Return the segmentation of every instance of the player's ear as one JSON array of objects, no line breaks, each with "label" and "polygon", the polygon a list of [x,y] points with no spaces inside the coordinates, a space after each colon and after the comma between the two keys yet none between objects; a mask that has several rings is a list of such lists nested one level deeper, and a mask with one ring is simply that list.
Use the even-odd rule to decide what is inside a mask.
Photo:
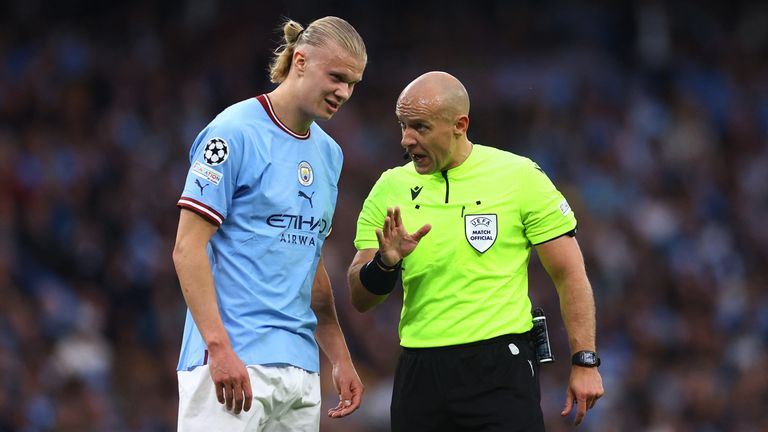
[{"label": "player's ear", "polygon": [[306,52],[302,49],[296,49],[293,54],[292,63],[293,61],[293,67],[301,76],[305,72],[307,63]]}]

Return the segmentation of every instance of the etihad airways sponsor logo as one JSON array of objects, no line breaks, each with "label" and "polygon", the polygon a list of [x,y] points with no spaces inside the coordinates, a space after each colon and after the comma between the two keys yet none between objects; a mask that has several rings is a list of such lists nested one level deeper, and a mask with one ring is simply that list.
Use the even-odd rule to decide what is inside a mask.
[{"label": "etihad airways sponsor logo", "polygon": [[283,243],[298,245],[307,246],[315,246],[316,244],[315,237],[310,235],[296,234],[292,234],[283,232],[280,236],[280,242]]},{"label": "etihad airways sponsor logo", "polygon": [[317,218],[313,216],[309,216],[286,214],[272,214],[265,220],[269,226],[283,230],[279,236],[279,242],[294,245],[316,247],[316,236],[315,231],[319,234],[327,233],[329,226],[328,221],[322,218]]},{"label": "etihad airways sponsor logo", "polygon": [[266,220],[267,224],[272,227],[276,228],[300,230],[301,231],[316,231],[321,234],[327,232],[329,226],[328,221],[322,218],[317,218],[313,216],[309,216],[286,214],[272,214]]}]

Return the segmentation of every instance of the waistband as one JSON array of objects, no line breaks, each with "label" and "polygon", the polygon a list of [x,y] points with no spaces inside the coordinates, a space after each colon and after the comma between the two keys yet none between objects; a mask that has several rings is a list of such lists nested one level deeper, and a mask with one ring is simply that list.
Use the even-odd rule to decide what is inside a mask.
[{"label": "waistband", "polygon": [[420,348],[406,347],[402,347],[403,351],[411,354],[424,354],[442,352],[454,350],[459,350],[477,347],[505,343],[503,344],[513,343],[526,344],[531,342],[530,332],[527,332],[519,334],[507,334],[488,339],[463,344],[435,347],[424,347]]}]

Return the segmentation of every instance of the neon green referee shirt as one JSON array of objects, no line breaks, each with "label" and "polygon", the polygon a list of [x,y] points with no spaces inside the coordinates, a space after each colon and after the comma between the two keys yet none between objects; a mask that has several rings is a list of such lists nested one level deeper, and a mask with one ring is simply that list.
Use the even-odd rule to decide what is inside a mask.
[{"label": "neon green referee shirt", "polygon": [[402,273],[404,299],[399,326],[401,346],[414,348],[456,345],[487,339],[505,334],[526,332],[532,328],[531,304],[528,294],[528,265],[532,245],[548,241],[575,229],[576,219],[567,202],[540,168],[532,160],[498,149],[475,144],[469,156],[461,165],[446,171],[425,175],[418,174],[411,163],[385,171],[376,183],[365,201],[357,223],[355,245],[358,250],[379,248],[374,229],[382,227],[387,207],[400,206],[404,226],[411,233],[428,222],[433,227],[410,255],[403,260]]}]

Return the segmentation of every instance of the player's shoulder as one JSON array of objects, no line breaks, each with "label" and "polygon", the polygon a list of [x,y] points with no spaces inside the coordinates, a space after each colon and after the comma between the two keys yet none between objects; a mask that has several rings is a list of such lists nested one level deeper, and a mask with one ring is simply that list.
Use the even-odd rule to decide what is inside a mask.
[{"label": "player's shoulder", "polygon": [[319,125],[314,121],[310,126],[310,136],[316,140],[325,144],[331,147],[336,148],[340,151],[340,147],[336,140],[329,134]]},{"label": "player's shoulder", "polygon": [[230,105],[218,114],[209,124],[205,132],[210,138],[217,137],[223,139],[230,145],[235,146],[243,146],[248,141],[254,139],[254,135],[268,129],[261,126],[263,124],[268,124],[269,119],[257,98],[249,98]]},{"label": "player's shoulder", "polygon": [[264,111],[260,104],[256,98],[250,98],[235,103],[227,107],[218,114],[210,124],[225,128],[234,128],[239,127],[245,122],[253,121],[261,119],[262,117],[266,118]]},{"label": "player's shoulder", "polygon": [[256,107],[254,104],[255,99],[241,101],[227,107],[214,117],[206,127],[206,131],[231,138],[237,137],[242,134],[243,127],[246,122],[251,121],[255,118],[254,111]]},{"label": "player's shoulder", "polygon": [[310,126],[310,135],[316,137],[314,138],[336,143],[335,139],[323,129],[320,125],[313,121]]}]

